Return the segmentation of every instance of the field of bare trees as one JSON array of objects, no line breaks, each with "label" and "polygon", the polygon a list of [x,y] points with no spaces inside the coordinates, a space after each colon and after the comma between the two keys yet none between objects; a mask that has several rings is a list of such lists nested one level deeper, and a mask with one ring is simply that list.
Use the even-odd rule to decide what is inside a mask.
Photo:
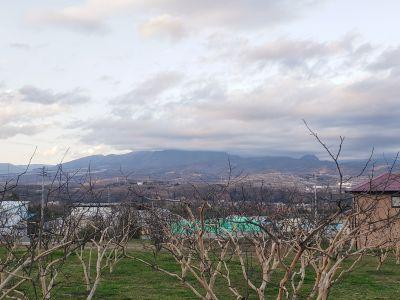
[{"label": "field of bare trees", "polygon": [[[341,171],[340,158],[343,138],[336,153],[327,147],[311,129],[311,134],[320,142],[337,166],[339,186],[322,192],[314,199],[310,199],[294,187],[284,190],[289,199],[283,208],[273,204],[268,186],[248,189],[248,183],[243,184],[241,174],[235,176],[230,165],[227,179],[223,184],[213,185],[200,189],[195,185],[182,196],[175,198],[163,197],[156,191],[146,191],[139,186],[130,184],[127,176],[125,187],[127,197],[145,199],[145,202],[129,201],[118,203],[107,203],[105,189],[95,189],[96,183],[89,172],[78,180],[73,174],[63,172],[61,164],[51,179],[51,183],[43,186],[41,203],[31,203],[16,200],[15,189],[23,173],[3,183],[0,193],[2,202],[0,242],[0,299],[59,299],[59,290],[74,283],[67,281],[72,267],[75,276],[80,278],[81,295],[88,299],[94,299],[104,276],[111,276],[122,263],[132,259],[144,269],[159,273],[188,290],[192,296],[202,299],[268,299],[328,299],[332,288],[357,268],[365,257],[376,259],[376,269],[380,269],[390,255],[400,261],[399,241],[390,238],[379,244],[364,242],[374,235],[398,222],[398,215],[389,214],[378,219],[373,215],[379,198],[367,205],[355,205],[351,194],[345,192],[342,185],[349,180]],[[169,267],[158,262],[166,257],[171,259]]]}]

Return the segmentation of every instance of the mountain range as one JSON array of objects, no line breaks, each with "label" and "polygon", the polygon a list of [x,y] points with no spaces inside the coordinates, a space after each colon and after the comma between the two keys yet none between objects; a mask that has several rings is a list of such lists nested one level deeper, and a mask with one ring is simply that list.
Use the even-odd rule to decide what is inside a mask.
[{"label": "mountain range", "polygon": [[[306,155],[299,158],[283,156],[244,157],[237,155],[232,155],[226,152],[206,151],[164,150],[161,151],[148,151],[132,152],[125,154],[97,155],[89,156],[63,163],[63,169],[67,171],[78,170],[85,171],[90,167],[91,171],[104,178],[116,176],[122,172],[126,174],[130,173],[140,177],[147,176],[152,178],[165,179],[190,178],[197,177],[215,179],[228,174],[230,166],[234,173],[243,172],[250,174],[270,173],[275,172],[298,174],[316,173],[333,174],[335,171],[335,165],[332,161],[320,160],[316,155]],[[364,161],[356,160],[343,163],[343,168],[346,173],[354,173],[362,169]],[[27,166],[6,164],[0,164],[0,165],[0,173],[14,173],[21,172]],[[30,165],[30,172],[37,172],[37,168],[41,165]],[[47,165],[48,169],[54,170],[56,166]]]}]

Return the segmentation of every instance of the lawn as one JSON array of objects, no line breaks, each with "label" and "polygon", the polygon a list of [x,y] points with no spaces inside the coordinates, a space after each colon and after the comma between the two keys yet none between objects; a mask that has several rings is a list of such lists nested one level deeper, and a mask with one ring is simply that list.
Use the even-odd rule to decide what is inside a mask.
[{"label": "lawn", "polygon": [[[94,299],[195,299],[195,295],[175,279],[144,265],[140,262],[126,258],[119,263],[112,274],[105,270],[100,285],[97,290]],[[365,257],[352,273],[348,274],[338,283],[334,286],[330,295],[330,299],[400,299],[400,265],[396,265],[392,257],[388,258],[380,271],[376,271],[376,259],[371,257]],[[75,257],[71,257],[64,267],[58,278],[58,282],[53,295],[52,299],[85,299],[86,295],[83,280],[82,270],[79,262]],[[231,269],[235,285],[239,287],[244,296],[247,292],[250,299],[257,299],[252,291],[248,291],[239,271],[238,264],[234,264]],[[159,265],[171,271],[178,271],[179,269],[172,257],[163,252],[158,259]],[[223,282],[219,280],[217,293],[220,299],[234,299]],[[277,291],[277,281],[273,281],[269,286],[267,293],[269,299],[274,299]],[[135,249],[134,254],[150,261],[152,257],[152,253]],[[305,281],[305,289],[309,290],[313,283],[311,269]],[[32,294],[32,289],[26,285],[25,290]],[[257,270],[255,269],[252,276],[257,276]]]}]

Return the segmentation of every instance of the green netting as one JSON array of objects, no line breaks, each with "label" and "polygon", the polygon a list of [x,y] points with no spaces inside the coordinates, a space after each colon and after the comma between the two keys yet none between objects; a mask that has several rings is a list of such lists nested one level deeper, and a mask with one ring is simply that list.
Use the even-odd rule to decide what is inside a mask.
[{"label": "green netting", "polygon": [[[257,233],[261,230],[259,226],[260,222],[251,218],[242,216],[233,216],[223,219],[211,219],[205,221],[204,230],[206,233],[215,234],[223,234],[227,232],[232,233],[240,233],[244,234]],[[188,234],[192,233],[201,229],[201,224],[199,221],[193,222],[184,219],[182,220],[171,224],[171,230],[173,234]]]}]

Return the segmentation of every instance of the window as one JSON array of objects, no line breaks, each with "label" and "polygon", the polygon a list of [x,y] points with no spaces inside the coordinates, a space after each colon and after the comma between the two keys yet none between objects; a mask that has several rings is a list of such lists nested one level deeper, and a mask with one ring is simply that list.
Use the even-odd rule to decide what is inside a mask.
[{"label": "window", "polygon": [[392,196],[392,207],[396,207],[400,208],[400,196]]}]

